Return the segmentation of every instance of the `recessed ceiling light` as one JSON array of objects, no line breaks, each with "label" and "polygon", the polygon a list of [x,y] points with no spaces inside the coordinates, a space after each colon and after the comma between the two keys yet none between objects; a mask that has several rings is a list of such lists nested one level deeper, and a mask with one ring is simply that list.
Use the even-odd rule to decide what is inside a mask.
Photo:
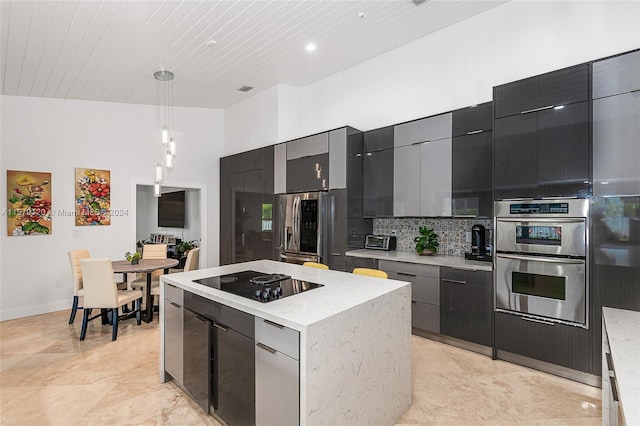
[{"label": "recessed ceiling light", "polygon": [[362,18],[364,18],[364,13],[365,12],[362,11],[358,12],[357,17],[361,19]]},{"label": "recessed ceiling light", "polygon": [[307,51],[311,52],[316,50],[317,48],[317,46],[316,45],[312,43],[308,43],[305,48]]},{"label": "recessed ceiling light", "polygon": [[411,1],[414,5],[418,6],[428,1],[426,0],[411,0]]},{"label": "recessed ceiling light", "polygon": [[206,46],[208,47],[212,47],[216,45],[217,43],[217,41],[215,40],[210,40],[206,42]]},{"label": "recessed ceiling light", "polygon": [[236,90],[243,92],[247,92],[253,89],[255,87],[245,85],[241,87]]}]

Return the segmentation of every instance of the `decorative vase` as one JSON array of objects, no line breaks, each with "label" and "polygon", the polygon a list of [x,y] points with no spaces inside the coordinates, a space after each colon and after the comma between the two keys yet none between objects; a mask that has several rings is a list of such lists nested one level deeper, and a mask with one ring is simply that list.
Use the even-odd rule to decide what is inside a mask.
[{"label": "decorative vase", "polygon": [[131,265],[135,265],[139,264],[139,259],[135,259],[131,260]]},{"label": "decorative vase", "polygon": [[421,253],[418,253],[422,256],[430,256],[434,254],[435,253],[431,250],[424,249]]}]

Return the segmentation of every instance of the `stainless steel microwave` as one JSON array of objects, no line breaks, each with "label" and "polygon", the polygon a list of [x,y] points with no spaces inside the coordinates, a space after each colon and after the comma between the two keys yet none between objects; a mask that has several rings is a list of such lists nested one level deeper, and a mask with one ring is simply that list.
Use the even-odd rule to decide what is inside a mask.
[{"label": "stainless steel microwave", "polygon": [[384,251],[396,250],[396,241],[397,241],[395,236],[385,236],[371,235],[367,235],[365,239],[365,249],[386,250]]}]

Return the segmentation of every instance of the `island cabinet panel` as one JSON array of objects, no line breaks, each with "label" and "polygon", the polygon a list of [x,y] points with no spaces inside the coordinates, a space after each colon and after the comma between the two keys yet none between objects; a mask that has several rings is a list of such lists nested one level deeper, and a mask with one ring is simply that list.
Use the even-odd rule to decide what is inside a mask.
[{"label": "island cabinet panel", "polygon": [[394,279],[402,281],[408,281],[412,283],[412,327],[417,329],[440,333],[440,293],[439,266],[412,264],[399,262],[379,260],[379,269],[383,270],[388,273],[390,279]]},{"label": "island cabinet panel", "polygon": [[499,312],[495,312],[495,347],[498,351],[498,358],[502,351],[554,364],[587,373],[591,371],[589,330],[574,326],[531,319],[521,316]]},{"label": "island cabinet panel", "polygon": [[296,425],[300,423],[300,397],[299,332],[256,316],[255,321],[255,398],[256,404],[255,425]]},{"label": "island cabinet panel", "polygon": [[445,267],[441,267],[440,272],[440,333],[449,336],[486,346],[492,346],[491,334],[493,305],[492,300],[492,281],[490,272],[462,270]]},{"label": "island cabinet panel", "polygon": [[183,290],[174,286],[166,285],[165,289],[164,314],[165,340],[164,350],[165,360],[165,370],[179,385],[183,386]]},{"label": "island cabinet panel", "polygon": [[451,214],[455,216],[469,216],[492,217],[493,213],[493,135],[491,130],[493,126],[492,113],[492,101],[476,106],[453,111],[452,168],[451,176],[452,198]]},{"label": "island cabinet panel", "polygon": [[577,197],[584,198],[589,196],[591,178],[590,165],[591,149],[589,85],[590,73],[588,63],[512,83],[494,87],[494,139],[495,199],[561,197]]},{"label": "island cabinet panel", "polygon": [[393,216],[394,162],[393,137],[393,125],[384,128],[372,130],[364,133],[363,178],[363,216],[368,218],[389,216]]}]

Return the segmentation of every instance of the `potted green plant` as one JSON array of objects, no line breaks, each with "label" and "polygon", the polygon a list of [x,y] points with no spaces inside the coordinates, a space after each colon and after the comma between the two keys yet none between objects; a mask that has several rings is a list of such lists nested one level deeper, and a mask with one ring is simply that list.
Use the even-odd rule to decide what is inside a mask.
[{"label": "potted green plant", "polygon": [[420,236],[415,237],[414,241],[416,244],[416,250],[419,255],[431,255],[437,252],[439,245],[438,238],[439,236],[433,230],[426,227],[419,227]]},{"label": "potted green plant", "polygon": [[176,249],[178,252],[179,256],[183,256],[187,254],[188,254],[189,250],[190,250],[197,247],[197,241],[193,240],[194,241],[190,241],[184,240],[186,241],[181,241],[178,245],[177,243]]},{"label": "potted green plant", "polygon": [[126,260],[131,262],[130,263],[133,265],[138,264],[142,256],[140,252],[136,251],[137,252],[126,252],[125,255]]}]

